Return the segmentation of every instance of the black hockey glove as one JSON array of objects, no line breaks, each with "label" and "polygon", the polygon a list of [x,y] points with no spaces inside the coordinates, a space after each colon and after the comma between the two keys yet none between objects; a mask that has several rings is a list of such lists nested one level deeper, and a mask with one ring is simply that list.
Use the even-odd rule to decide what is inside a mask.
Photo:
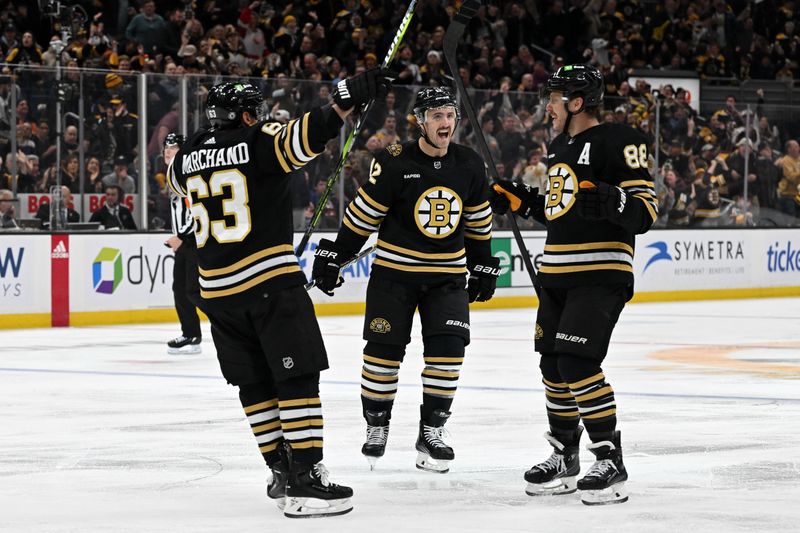
[{"label": "black hockey glove", "polygon": [[315,251],[315,257],[312,269],[312,279],[320,290],[331,297],[334,293],[334,289],[342,285],[344,281],[340,275],[340,271],[342,267],[352,256],[334,242],[328,239],[321,239]]},{"label": "black hockey glove", "polygon": [[470,303],[477,301],[482,302],[490,300],[495,292],[497,277],[500,275],[499,258],[491,256],[480,259],[469,267],[470,272],[467,289]]},{"label": "black hockey glove", "polygon": [[490,188],[489,200],[493,211],[498,214],[505,214],[509,208],[515,213],[526,219],[532,216],[536,220],[544,223],[545,218],[544,211],[544,196],[538,193],[538,188],[531,188],[526,185],[507,180],[497,180]]},{"label": "black hockey glove", "polygon": [[580,216],[587,220],[600,220],[619,221],[626,205],[627,195],[621,188],[602,182],[592,182],[588,180],[582,180],[579,185],[579,190],[575,197],[576,207]]},{"label": "black hockey glove", "polygon": [[338,82],[332,96],[334,101],[339,108],[346,111],[356,106],[360,106],[374,99],[381,99],[386,96],[393,80],[396,78],[396,74],[388,69],[379,69],[375,68],[366,71],[350,78]]}]

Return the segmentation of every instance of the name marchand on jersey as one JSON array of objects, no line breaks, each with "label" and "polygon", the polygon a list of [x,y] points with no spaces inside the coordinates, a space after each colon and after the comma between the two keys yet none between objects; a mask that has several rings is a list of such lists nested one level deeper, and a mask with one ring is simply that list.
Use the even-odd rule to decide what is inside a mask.
[{"label": "name marchand on jersey", "polygon": [[225,148],[202,148],[191,152],[182,158],[181,170],[184,175],[188,175],[208,168],[241,165],[250,161],[250,156],[248,146],[244,141],[239,144]]}]

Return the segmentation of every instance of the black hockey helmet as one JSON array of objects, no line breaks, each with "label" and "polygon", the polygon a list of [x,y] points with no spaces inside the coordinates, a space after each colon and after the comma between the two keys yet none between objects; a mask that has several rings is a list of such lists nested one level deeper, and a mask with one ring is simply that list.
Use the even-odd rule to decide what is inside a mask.
[{"label": "black hockey helmet", "polygon": [[260,90],[250,83],[226,82],[212,87],[208,94],[206,110],[206,116],[214,127],[222,128],[229,127],[238,127],[241,123],[242,114],[246,111],[254,117],[260,120],[266,117],[266,104]]},{"label": "black hockey helmet", "polygon": [[164,148],[175,146],[179,148],[182,146],[186,139],[185,135],[181,135],[176,133],[169,133],[165,138],[163,144]]},{"label": "black hockey helmet", "polygon": [[449,106],[453,106],[456,114],[456,123],[461,117],[459,105],[455,97],[448,87],[424,87],[418,91],[413,111],[419,125],[421,125],[424,121],[426,110]]},{"label": "black hockey helmet", "polygon": [[604,92],[604,79],[599,70],[593,66],[580,64],[562,66],[548,79],[542,93],[542,98],[548,98],[551,92],[561,92],[566,102],[578,96],[583,97],[583,106],[578,112],[601,105]]}]

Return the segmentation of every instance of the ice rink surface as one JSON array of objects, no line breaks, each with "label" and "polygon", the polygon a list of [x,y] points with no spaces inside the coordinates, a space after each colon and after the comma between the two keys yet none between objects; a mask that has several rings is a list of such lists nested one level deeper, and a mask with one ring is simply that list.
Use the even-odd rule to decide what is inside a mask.
[{"label": "ice rink surface", "polygon": [[[0,531],[17,532],[318,532],[493,531],[702,532],[800,531],[800,298],[632,305],[623,312],[604,369],[616,391],[631,498],[626,504],[601,507],[583,506],[578,495],[531,498],[524,493],[523,471],[547,457],[551,450],[541,436],[546,429],[542,387],[532,341],[535,310],[472,311],[472,335],[448,429],[457,456],[448,475],[419,472],[414,466],[422,358],[418,327],[402,368],[387,454],[372,473],[360,453],[365,427],[360,413],[361,319],[357,317],[321,317],[332,368],[323,374],[321,390],[325,420],[325,461],[333,481],[354,487],[354,511],[345,516],[315,520],[287,520],[265,496],[267,473],[234,390],[220,376],[206,322],[202,355],[168,356],[163,342],[179,333],[176,324],[14,331],[0,332]],[[584,470],[591,462],[589,452],[582,452]]]}]

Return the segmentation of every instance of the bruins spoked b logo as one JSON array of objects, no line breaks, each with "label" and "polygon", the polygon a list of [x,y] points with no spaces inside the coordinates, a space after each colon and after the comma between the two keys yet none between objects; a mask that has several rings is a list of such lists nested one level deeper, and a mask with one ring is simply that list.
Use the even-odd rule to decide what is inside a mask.
[{"label": "bruins spoked b logo", "polygon": [[451,234],[458,226],[462,210],[462,202],[458,195],[451,189],[444,187],[434,187],[425,191],[416,202],[415,213],[417,225],[421,232],[431,238],[443,238]]},{"label": "bruins spoked b logo", "polygon": [[575,200],[575,193],[578,187],[578,182],[574,171],[567,165],[562,163],[551,166],[548,172],[549,177],[547,187],[545,209],[545,215],[548,220],[553,220],[565,214],[573,204]]}]

